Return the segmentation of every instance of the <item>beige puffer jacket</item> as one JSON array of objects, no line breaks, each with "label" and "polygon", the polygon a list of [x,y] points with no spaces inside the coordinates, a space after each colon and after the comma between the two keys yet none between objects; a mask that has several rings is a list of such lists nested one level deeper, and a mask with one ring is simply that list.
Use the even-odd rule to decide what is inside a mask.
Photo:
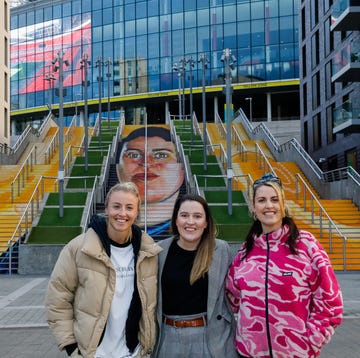
[{"label": "beige puffer jacket", "polygon": [[[93,229],[89,228],[86,233],[75,238],[66,245],[60,254],[51,276],[46,296],[46,311],[48,323],[60,350],[70,344],[77,343],[83,356],[93,358],[106,323],[114,292],[116,276],[114,268],[97,235]],[[137,282],[143,313],[140,322],[139,340],[142,347],[142,355],[150,353],[154,347],[156,336],[155,314],[157,299],[157,254],[163,250],[149,236],[142,232],[141,245],[137,262]]]}]

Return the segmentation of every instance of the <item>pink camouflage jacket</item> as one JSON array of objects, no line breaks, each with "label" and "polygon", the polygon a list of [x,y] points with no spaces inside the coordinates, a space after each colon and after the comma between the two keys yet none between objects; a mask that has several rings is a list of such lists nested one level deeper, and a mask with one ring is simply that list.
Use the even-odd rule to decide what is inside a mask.
[{"label": "pink camouflage jacket", "polygon": [[343,304],[341,291],[328,257],[325,251],[311,233],[301,230],[297,246],[297,255],[292,254],[285,243],[288,236],[288,227],[284,226],[277,231],[255,238],[254,247],[242,262],[241,260],[245,253],[243,245],[230,267],[226,281],[226,288],[227,296],[234,312],[238,314],[238,319],[235,343],[240,354],[247,357],[306,358],[317,357],[320,353],[321,347],[329,341],[334,332],[334,328],[342,322]]}]

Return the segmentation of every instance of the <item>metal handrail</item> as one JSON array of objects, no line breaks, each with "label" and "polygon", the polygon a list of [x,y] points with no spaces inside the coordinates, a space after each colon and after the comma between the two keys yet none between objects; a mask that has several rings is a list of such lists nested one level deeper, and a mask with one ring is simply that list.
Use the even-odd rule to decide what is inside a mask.
[{"label": "metal handrail", "polygon": [[[266,164],[263,168],[264,169],[263,171],[264,173],[268,173],[270,172],[277,176],[277,175],[274,169],[263,151],[260,147],[258,143],[255,143],[256,158],[256,162],[259,162],[259,167],[262,168],[261,162],[262,164],[262,162]],[[257,159],[260,157],[260,160]]]},{"label": "metal handrail", "polygon": [[83,223],[82,232],[84,233],[86,230],[91,217],[96,211],[96,193],[98,178],[98,176],[96,176],[94,181],[92,189],[90,193],[90,196],[88,204],[85,208],[86,212]]},{"label": "metal handrail", "polygon": [[51,159],[59,145],[59,136],[60,138],[59,132],[59,128],[57,128],[56,131],[44,152],[45,152],[44,157],[45,155],[45,164],[50,164]]},{"label": "metal handrail", "polygon": [[[318,205],[319,209],[320,231],[320,237],[322,237],[323,226],[322,223],[322,214],[324,214],[328,221],[331,226],[329,224],[329,245],[330,253],[332,253],[332,236],[331,225],[342,239],[344,245],[346,245],[347,238],[340,230],[331,218],[325,209],[321,204],[299,173],[295,174],[296,186],[296,199],[299,200],[299,180],[303,184],[304,190],[303,196],[304,206],[304,211],[307,212],[307,203],[306,192],[310,193],[311,207],[311,221],[314,225],[314,201]],[[346,266],[346,252],[345,250],[344,261],[344,269]]]},{"label": "metal handrail", "polygon": [[235,145],[238,152],[240,152],[241,157],[242,161],[247,161],[247,151],[246,147],[241,139],[240,135],[235,127],[232,127],[232,135],[234,142],[235,140]]},{"label": "metal handrail", "polygon": [[[19,170],[10,184],[11,190],[11,201],[13,204],[15,195],[14,191],[15,189],[14,187],[16,182],[18,182],[18,192],[17,196],[21,195],[21,177],[22,179],[22,187],[26,186],[25,185],[25,179],[28,179],[29,175],[29,167],[30,165],[30,170],[31,172],[33,168],[33,164],[36,164],[36,152],[37,148],[38,147],[34,146],[29,153],[25,159]],[[33,163],[33,155],[35,156],[34,161]]]}]

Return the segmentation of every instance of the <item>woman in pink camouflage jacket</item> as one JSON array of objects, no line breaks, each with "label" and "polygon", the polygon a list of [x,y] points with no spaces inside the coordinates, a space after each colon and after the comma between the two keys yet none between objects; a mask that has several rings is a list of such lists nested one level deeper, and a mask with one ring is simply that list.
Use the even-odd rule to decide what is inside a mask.
[{"label": "woman in pink camouflage jacket", "polygon": [[271,174],[267,174],[255,181],[253,187],[252,209],[254,222],[231,266],[226,281],[226,292],[233,310],[238,316],[235,344],[241,357],[302,358],[310,358],[319,356],[323,345],[329,342],[336,328],[342,321],[343,307],[342,294],[327,254],[312,234],[298,229],[293,219],[289,216],[280,179]]}]

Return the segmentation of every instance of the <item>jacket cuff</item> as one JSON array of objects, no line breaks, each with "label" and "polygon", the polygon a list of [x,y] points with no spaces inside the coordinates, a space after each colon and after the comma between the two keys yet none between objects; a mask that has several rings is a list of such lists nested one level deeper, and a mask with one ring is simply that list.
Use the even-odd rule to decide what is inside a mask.
[{"label": "jacket cuff", "polygon": [[78,347],[77,343],[73,343],[73,344],[68,345],[64,347],[68,356],[72,356],[71,355]]}]

